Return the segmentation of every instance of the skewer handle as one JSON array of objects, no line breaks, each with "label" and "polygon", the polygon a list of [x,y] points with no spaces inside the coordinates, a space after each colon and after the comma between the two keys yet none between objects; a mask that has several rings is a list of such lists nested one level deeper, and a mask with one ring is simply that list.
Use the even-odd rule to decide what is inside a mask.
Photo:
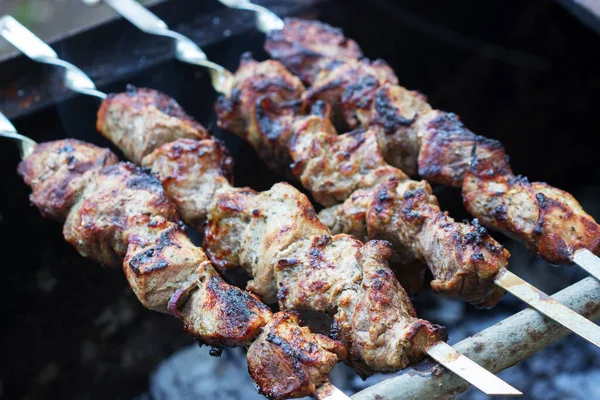
[{"label": "skewer handle", "polygon": [[219,0],[221,3],[230,8],[252,11],[256,14],[256,24],[259,30],[264,33],[267,34],[273,31],[284,29],[284,21],[274,13],[266,8],[255,4],[248,0]]},{"label": "skewer handle", "polygon": [[0,36],[4,37],[10,43],[28,57],[33,60],[42,63],[58,66],[65,68],[65,85],[72,90],[87,95],[97,97],[102,99],[106,98],[106,94],[97,90],[96,86],[90,78],[80,69],[74,65],[59,58],[55,51],[41,39],[10,15],[7,15],[0,18]]},{"label": "skewer handle", "polygon": [[214,89],[218,92],[226,95],[230,94],[233,81],[233,77],[231,73],[223,67],[210,61],[202,49],[189,38],[177,32],[170,30],[165,22],[146,8],[134,0],[102,0],[121,16],[141,30],[146,33],[169,38],[174,39],[176,43],[176,48],[175,55],[178,60],[191,64],[201,66],[208,69]]},{"label": "skewer handle", "polygon": [[598,347],[600,347],[600,326],[585,318],[571,309],[558,302],[548,295],[536,288],[508,270],[504,270],[498,274],[495,283],[517,297],[522,300],[541,313],[557,322]]}]

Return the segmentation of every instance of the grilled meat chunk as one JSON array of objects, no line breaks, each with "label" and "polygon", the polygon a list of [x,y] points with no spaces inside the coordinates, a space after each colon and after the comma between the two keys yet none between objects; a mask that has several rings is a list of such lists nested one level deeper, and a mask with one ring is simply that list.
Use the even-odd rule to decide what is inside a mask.
[{"label": "grilled meat chunk", "polygon": [[[151,226],[157,223],[171,221],[176,223],[178,218],[175,206],[167,200],[160,183],[156,178],[128,163],[119,163],[102,169],[88,182],[79,199],[70,210],[63,229],[63,233],[67,241],[77,248],[80,253],[110,267],[117,267],[121,265],[128,249],[129,235],[139,230],[138,223],[140,219]],[[144,213],[151,213],[152,218],[148,219]]]},{"label": "grilled meat chunk", "polygon": [[354,41],[346,38],[341,30],[318,21],[310,21],[292,18],[287,18],[283,30],[269,33],[265,44],[265,48],[273,58],[280,60],[286,67],[305,82],[312,84],[319,73],[324,69],[330,68],[341,62],[362,57],[362,51]]},{"label": "grilled meat chunk", "polygon": [[247,129],[253,105],[257,99],[267,94],[277,102],[295,101],[299,99],[305,89],[301,81],[284,68],[282,64],[273,60],[259,63],[253,60],[249,52],[242,56],[239,68],[235,74],[235,81],[232,87],[231,96],[220,96],[216,105],[216,111],[218,118],[218,127],[233,132],[251,142],[256,140]]},{"label": "grilled meat chunk", "polygon": [[205,139],[209,136],[205,128],[185,113],[175,100],[164,94],[152,89],[142,88],[138,89],[130,86],[126,92],[117,94],[111,94],[103,102],[98,112],[97,127],[99,132],[114,143],[125,155],[128,159],[137,164],[141,162],[142,158],[160,146],[180,138]]},{"label": "grilled meat chunk", "polygon": [[[110,266],[122,264],[130,285],[144,306],[157,311],[168,312],[170,298],[176,298],[175,305],[182,310],[179,314],[191,333],[201,335],[198,340],[213,346],[245,345],[251,339],[257,336],[270,317],[270,310],[249,293],[214,279],[220,280],[201,249],[194,246],[185,235],[174,205],[166,200],[160,182],[146,171],[127,163],[119,163],[100,168],[104,164],[116,162],[116,157],[111,153],[92,145],[72,140],[64,140],[36,146],[35,151],[20,164],[19,171],[32,187],[34,200],[40,198],[41,193],[53,193],[54,199],[50,202],[41,203],[49,215],[65,220],[64,236],[83,255]],[[201,297],[212,302],[203,305],[201,317],[187,311],[186,303],[180,294],[182,288],[195,293],[202,293]],[[223,311],[226,299],[234,301],[232,314]],[[198,309],[192,303],[188,308]]]},{"label": "grilled meat chunk", "polygon": [[302,96],[304,109],[309,108],[319,100],[324,101],[333,107],[334,122],[339,125],[344,124],[352,129],[362,126],[367,126],[364,122],[368,120],[377,90],[385,83],[398,84],[398,80],[389,65],[381,60],[372,61],[365,59],[359,60],[349,60],[332,69],[325,69],[317,77],[314,83]]},{"label": "grilled meat chunk", "polygon": [[[307,198],[288,184],[276,184],[268,191],[259,194],[238,189],[219,191],[211,209],[205,236],[205,247],[211,258],[224,257],[228,266],[241,265],[255,278],[247,286],[268,301],[278,301],[281,309],[311,312],[333,317],[336,322],[334,330],[349,351],[348,362],[365,374],[375,371],[390,371],[405,367],[408,363],[424,356],[424,350],[434,342],[444,338],[443,331],[428,322],[416,318],[406,294],[395,279],[386,262],[391,253],[386,244],[376,242],[365,244],[347,235],[331,236],[330,232],[318,219]],[[380,291],[381,283],[377,279],[391,279],[390,287],[399,292],[392,297]],[[365,327],[377,319],[383,321],[374,335],[364,334]],[[354,312],[369,309],[360,315],[369,316],[370,321],[364,321]],[[384,347],[399,356],[383,357]],[[369,270],[365,272],[363,263],[368,263]]]},{"label": "grilled meat chunk", "polygon": [[[344,360],[346,353],[344,347],[338,342],[322,335],[310,333],[308,329],[300,326],[299,317],[293,312],[280,312],[275,314],[262,333],[250,347],[248,351],[248,366],[250,374],[258,386],[261,393],[272,399],[283,399],[293,397],[302,397],[314,394],[317,388],[328,381],[328,375],[339,360]],[[270,390],[264,391],[265,386]]]},{"label": "grilled meat chunk", "polygon": [[575,198],[568,193],[539,182],[530,183],[526,178],[513,175],[508,167],[504,171],[483,160],[475,160],[466,175],[463,188],[463,198],[466,207],[471,214],[477,217],[486,225],[522,240],[532,251],[541,255],[551,262],[556,264],[571,263],[573,254],[576,249],[585,248],[600,256],[600,227],[592,217],[585,212]]},{"label": "grilled meat chunk", "polygon": [[499,142],[476,135],[464,127],[456,115],[432,109],[422,94],[408,90],[398,85],[397,78],[386,64],[381,61],[371,62],[365,59],[346,62],[333,70],[324,70],[312,86],[303,95],[304,107],[310,107],[316,100],[325,100],[333,106],[334,114],[339,117],[334,121],[340,126],[342,121],[351,128],[374,129],[378,134],[378,144],[387,162],[412,176],[419,175],[432,182],[460,187],[475,148],[478,157],[499,166],[505,164],[506,156],[503,146]]},{"label": "grilled meat chunk", "polygon": [[[524,241],[530,249],[553,263],[571,263],[574,250],[584,248],[597,252],[600,227],[569,194],[544,184],[528,182],[513,175],[503,146],[497,141],[476,135],[467,129],[454,114],[431,109],[423,96],[398,86],[393,72],[382,74],[373,64],[359,56],[331,65],[291,63],[289,54],[279,48],[298,48],[311,39],[288,33],[282,41],[286,45],[277,47],[268,42],[265,47],[273,57],[294,66],[293,72],[300,76],[307,74],[317,77],[303,97],[306,107],[319,98],[326,99],[350,127],[380,128],[379,144],[386,161],[412,175],[416,173],[429,181],[462,188],[466,207],[487,226],[495,228]],[[338,41],[348,41],[339,31]],[[337,52],[330,48],[329,55],[334,56]],[[309,27],[312,22],[304,22]]]},{"label": "grilled meat chunk", "polygon": [[206,220],[209,205],[217,190],[232,183],[233,171],[233,162],[226,148],[218,141],[214,139],[197,140],[187,139],[180,139],[161,146],[142,159],[142,165],[149,168],[158,175],[169,198],[177,207],[184,221],[198,229],[202,228]]},{"label": "grilled meat chunk", "polygon": [[[193,245],[186,235],[173,204],[167,201],[159,180],[146,171],[127,163],[117,163],[116,157],[110,152],[76,140],[66,140],[39,145],[19,166],[19,172],[34,191],[32,197],[46,215],[66,221],[63,234],[82,254],[109,265],[115,265],[121,260],[128,281],[141,302],[150,309],[170,313],[183,321],[186,331],[197,338],[201,343],[219,348],[238,345],[249,346],[248,361],[250,372],[261,392],[274,399],[312,395],[327,379],[327,374],[346,353],[341,343],[300,327],[298,317],[289,313],[273,313],[254,295],[225,283],[216,272],[201,249]],[[220,169],[219,164],[200,155],[200,160],[207,162],[206,168]],[[42,201],[41,194],[51,194],[49,201]],[[185,148],[197,155],[197,147]],[[211,142],[203,144],[209,149],[215,148]]]},{"label": "grilled meat chunk", "polygon": [[[278,104],[275,100],[262,98],[251,107],[252,119],[262,119],[261,129],[251,131],[266,139],[250,141],[260,154],[268,153],[283,160],[286,146],[293,162],[292,172],[312,194],[317,201],[329,207],[344,202],[333,209],[322,213],[333,233],[350,233],[360,238],[385,239],[393,244],[397,260],[413,267],[423,262],[427,263],[436,279],[432,283],[435,289],[481,306],[490,306],[496,303],[503,293],[492,284],[495,274],[507,265],[509,254],[485,232],[478,231],[479,226],[456,222],[441,212],[428,184],[410,180],[404,172],[388,164],[381,149],[382,137],[389,125],[393,127],[398,120],[392,117],[379,121],[374,129],[353,131],[339,136],[330,121],[317,115],[302,116],[291,112],[286,104]],[[378,90],[391,102],[408,96],[414,100],[408,107],[396,110],[404,115],[402,119],[414,119],[419,111],[429,111],[417,94],[392,89],[384,82]],[[320,100],[345,96],[346,90],[336,89],[335,78],[330,85],[332,91],[323,90],[328,95]],[[368,110],[373,109],[392,113],[393,109],[380,103],[384,100],[365,105]],[[478,241],[461,240],[475,231],[480,232]],[[370,63],[358,64],[357,69],[374,68]],[[285,139],[274,144],[267,137],[276,137]],[[377,87],[378,81],[376,69],[373,73]],[[467,290],[461,287],[467,280],[469,284]],[[485,251],[487,245],[495,251]],[[363,118],[361,114],[356,114],[356,119]],[[274,128],[275,133],[270,133],[269,128]],[[439,241],[429,242],[430,237]]]},{"label": "grilled meat chunk", "polygon": [[73,139],[43,143],[38,144],[34,152],[19,164],[18,172],[23,178],[26,184],[31,187],[33,191],[30,197],[31,203],[38,208],[44,217],[53,219],[60,222],[64,221],[69,210],[77,200],[89,181],[91,173],[103,167],[115,164],[119,161],[116,156],[108,150]]}]

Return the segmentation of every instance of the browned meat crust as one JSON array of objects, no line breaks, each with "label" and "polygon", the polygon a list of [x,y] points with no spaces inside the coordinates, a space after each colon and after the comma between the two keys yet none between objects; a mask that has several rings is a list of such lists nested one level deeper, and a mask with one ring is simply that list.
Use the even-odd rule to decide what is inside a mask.
[{"label": "browned meat crust", "polygon": [[298,315],[290,312],[278,312],[267,325],[248,352],[249,369],[252,376],[259,388],[272,388],[268,391],[261,390],[262,394],[273,399],[283,399],[293,397],[303,397],[315,393],[316,389],[328,380],[326,378],[339,359],[345,358],[345,349],[336,341],[322,335],[313,335],[307,328],[301,327]]},{"label": "browned meat crust", "polygon": [[346,38],[341,30],[317,21],[308,21],[289,17],[285,22],[284,30],[271,32],[267,37],[265,47],[272,57],[282,61],[286,67],[305,82],[312,84],[319,73],[324,69],[330,68],[340,62],[362,57],[362,51],[354,41]]},{"label": "browned meat crust", "polygon": [[233,162],[226,148],[218,141],[212,138],[199,141],[190,139],[179,139],[158,148],[142,159],[141,165],[149,168],[158,175],[169,198],[177,207],[184,221],[197,229],[201,229],[206,220],[208,206],[217,190],[230,184],[233,180]]},{"label": "browned meat crust", "polygon": [[[32,154],[19,165],[19,172],[34,191],[32,197],[49,216],[65,221],[64,236],[83,255],[110,266],[122,265],[131,287],[145,307],[161,312],[170,312],[184,323],[185,329],[202,343],[219,348],[249,344],[250,372],[260,391],[275,399],[308,396],[327,380],[327,375],[340,358],[345,358],[345,349],[339,342],[310,332],[309,328],[301,328],[296,317],[288,313],[271,314],[270,310],[254,295],[225,283],[214,270],[201,248],[197,247],[187,238],[174,205],[166,200],[160,181],[146,171],[128,163],[117,163],[116,157],[110,152],[76,140],[65,140],[38,145]],[[184,145],[181,149],[197,155],[198,147]],[[39,200],[45,192],[53,195],[46,203]],[[264,365],[266,361],[287,368],[277,369]],[[220,168],[211,159],[206,167]]]},{"label": "browned meat crust", "polygon": [[219,127],[236,133],[241,136],[245,136],[252,106],[256,99],[267,94],[278,102],[293,101],[298,100],[305,89],[301,81],[282,66],[278,61],[268,61],[260,63],[253,60],[250,53],[245,53],[242,57],[238,69],[235,74],[238,78],[232,87],[231,96],[219,98],[216,107]]},{"label": "browned meat crust", "polygon": [[384,242],[370,242],[365,244],[347,235],[332,235],[320,221],[306,196],[287,184],[276,184],[269,191],[258,193],[245,189],[223,189],[218,192],[211,208],[205,234],[205,247],[212,261],[219,259],[223,269],[241,265],[254,278],[247,287],[267,301],[278,301],[281,309],[307,311],[334,318],[334,331],[348,349],[348,362],[363,374],[379,371],[394,371],[424,357],[425,349],[436,341],[445,338],[444,331],[428,322],[416,318],[408,297],[386,263],[392,252]]},{"label": "browned meat crust", "polygon": [[[327,206],[339,204],[334,210],[322,212],[325,220],[334,233],[350,233],[360,238],[381,238],[392,242],[399,261],[414,266],[416,262],[426,262],[436,279],[432,283],[434,289],[480,306],[490,307],[499,300],[503,292],[494,286],[493,281],[496,273],[507,265],[509,254],[479,226],[456,222],[441,211],[427,183],[410,180],[401,170],[388,165],[380,149],[381,129],[357,130],[339,136],[330,121],[317,115],[299,116],[271,98],[262,97],[257,100],[252,111],[263,119],[263,128],[253,130],[248,134],[267,137],[269,127],[277,126],[278,137],[287,138],[274,145],[265,140],[261,142],[261,152],[267,152],[284,160],[286,150],[293,161],[292,170],[317,201]],[[476,231],[480,240],[471,241],[464,239]],[[487,245],[498,251],[482,251]],[[264,106],[268,111],[259,111]],[[246,76],[239,79],[251,79]],[[271,150],[264,150],[269,145]]]},{"label": "browned meat crust", "polygon": [[574,197],[568,193],[539,182],[530,183],[526,178],[513,175],[507,165],[506,170],[500,170],[482,160],[475,160],[467,173],[463,188],[463,196],[465,205],[471,214],[480,216],[483,223],[521,240],[533,251],[542,255],[552,263],[572,263],[573,251],[583,248],[588,249],[596,254],[600,254],[600,227],[593,218],[586,213]]},{"label": "browned meat crust", "polygon": [[[487,226],[501,230],[524,241],[529,248],[553,263],[571,263],[574,249],[585,248],[597,253],[600,239],[600,227],[568,193],[541,183],[531,183],[518,179],[512,174],[504,148],[498,141],[476,135],[467,129],[454,114],[432,109],[423,96],[397,85],[397,79],[391,71],[383,70],[381,66],[357,56],[339,63],[335,66],[323,66],[320,71],[315,71],[315,65],[296,64],[294,72],[302,77],[302,67],[316,79],[303,97],[305,109],[319,99],[327,100],[350,127],[378,128],[381,152],[388,162],[412,175],[417,173],[429,181],[463,188],[464,203],[471,213]],[[323,23],[305,20],[303,31],[316,37],[309,38],[287,34],[286,46],[291,47],[308,42],[323,40],[318,36],[326,36],[318,29]],[[291,55],[268,43],[266,47],[273,57],[279,59],[285,64],[291,64]],[[324,48],[322,57],[335,56],[336,51]],[[346,40],[340,32],[339,42]],[[487,167],[490,171],[488,176],[483,172]],[[476,165],[469,171],[471,163]],[[315,29],[309,29],[314,23]]]},{"label": "browned meat crust", "polygon": [[185,113],[175,100],[164,94],[152,89],[142,88],[138,89],[130,86],[126,92],[117,94],[111,94],[103,102],[98,112],[97,125],[97,130],[114,143],[132,162],[139,164],[143,157],[162,145],[173,141],[179,138],[203,139],[209,136],[205,128]]},{"label": "browned meat crust", "polygon": [[60,221],[64,221],[65,216],[78,198],[88,182],[88,172],[94,171],[106,166],[115,164],[119,161],[116,156],[108,150],[76,140],[68,139],[66,140],[37,144],[35,152],[19,164],[18,172],[33,191],[30,197],[31,203],[38,208],[44,217]]}]

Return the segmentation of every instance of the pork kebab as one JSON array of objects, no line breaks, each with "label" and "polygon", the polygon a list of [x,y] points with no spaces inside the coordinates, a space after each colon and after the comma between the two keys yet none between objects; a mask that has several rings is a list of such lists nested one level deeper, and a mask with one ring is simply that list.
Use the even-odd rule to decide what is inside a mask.
[{"label": "pork kebab", "polygon": [[[485,279],[484,285],[475,284],[467,288],[466,295],[475,297],[477,305],[488,305],[480,302],[482,296],[500,297],[498,287],[506,289],[542,313],[558,322],[600,347],[600,330],[598,326],[577,314],[505,269],[494,264],[489,267],[483,255],[489,252],[506,256],[508,252],[485,240],[489,237],[484,229],[477,224],[466,230],[461,230],[462,226],[449,219],[439,225],[441,229],[435,234],[436,221],[433,225],[434,229],[425,229],[431,235],[420,235],[415,246],[413,238],[408,240],[408,251],[433,250],[443,248],[438,244],[445,241],[451,246],[459,244],[457,251],[449,254],[458,256],[461,261],[484,261],[474,269],[469,263],[458,265],[451,259],[444,260],[439,254],[429,252],[429,261],[439,262],[438,267],[433,269],[435,278],[434,287],[439,290],[450,289],[450,294],[456,296],[460,289],[456,285],[457,281],[471,285],[473,280]],[[234,125],[239,122],[244,123],[243,115],[236,115],[235,104],[237,100],[244,99],[244,94],[236,86],[240,81],[223,67],[209,61],[203,51],[188,38],[167,28],[166,23],[146,9],[133,1],[127,0],[119,2],[105,0],[105,2],[139,28],[148,33],[172,38],[176,40],[176,57],[182,61],[207,68],[211,74],[213,87],[233,103],[225,104],[225,111],[232,113]],[[442,218],[449,218],[446,214],[440,212],[434,197],[419,189],[414,193],[406,188],[404,184],[400,186],[400,192],[407,192],[408,205],[404,209],[405,220],[398,218],[392,213],[386,218],[389,226],[409,225],[405,232],[391,232],[391,239],[401,236],[397,243],[407,239],[403,235],[414,235],[422,231],[423,219],[429,213]],[[290,81],[273,76],[268,72],[256,76],[259,82],[256,88],[258,94],[268,93],[271,87],[282,89],[284,93],[293,93],[297,86],[289,85]],[[425,205],[425,215],[409,211],[414,206],[412,198],[416,194],[422,198],[424,193],[431,203]],[[263,99],[252,100],[253,91],[251,81],[249,85],[250,90],[245,91],[245,99],[250,104],[261,104]],[[275,129],[271,142],[277,142],[278,136],[289,137]],[[462,248],[467,248],[467,255],[474,246],[476,251],[471,256],[466,258]],[[317,107],[317,112],[322,114],[326,107]],[[270,13],[265,23],[272,20],[274,14]],[[376,207],[374,212],[379,213],[384,208]],[[272,80],[261,81],[262,78],[271,76]],[[397,182],[397,178],[392,176],[390,183]],[[403,172],[398,170],[397,174],[401,177],[405,176]],[[385,199],[388,195],[383,193],[380,199]],[[453,283],[447,286],[445,280]],[[238,1],[232,1],[228,3],[241,3]],[[48,59],[41,59],[43,63]],[[396,247],[402,250],[402,246]]]},{"label": "pork kebab", "polygon": [[[396,255],[407,263],[422,261],[433,274],[432,289],[481,307],[490,307],[496,304],[506,289],[534,308],[599,346],[592,332],[600,330],[598,326],[563,306],[506,269],[509,253],[496,242],[476,218],[472,223],[455,221],[446,212],[442,212],[428,182],[411,180],[403,171],[388,164],[380,148],[377,129],[357,130],[339,136],[330,120],[329,105],[322,101],[315,102],[308,115],[301,110],[302,103],[296,100],[305,92],[302,83],[278,62],[272,60],[259,63],[246,56],[234,76],[232,95],[221,95],[216,107],[220,126],[247,140],[268,164],[276,168],[291,164],[291,170],[318,201],[331,207],[321,211],[320,216],[332,231],[349,233],[359,238],[384,239],[391,242]],[[562,217],[573,217],[568,230],[575,238],[588,237],[597,227],[593,219],[554,207],[548,200],[543,222],[560,223]]]},{"label": "pork kebab", "polygon": [[[419,175],[430,182],[462,188],[464,204],[468,211],[484,225],[500,231],[525,243],[529,249],[554,264],[569,264],[576,261],[586,268],[589,262],[585,262],[586,251],[600,255],[600,226],[581,206],[571,194],[540,182],[529,182],[527,178],[513,174],[506,151],[500,142],[475,134],[466,128],[455,114],[434,109],[421,94],[398,85],[398,79],[384,60],[371,61],[364,59],[362,51],[354,41],[345,37],[342,31],[320,22],[295,19],[287,19],[282,30],[271,31],[264,46],[271,56],[280,61],[294,73],[311,86],[302,96],[304,110],[308,109],[321,99],[333,106],[333,118],[339,125],[376,131],[378,147],[387,162],[412,176]],[[340,226],[333,229],[343,231],[348,228]]]},{"label": "pork kebab", "polygon": [[[442,341],[447,336],[443,328],[417,318],[407,295],[388,267],[389,247],[383,242],[363,243],[347,235],[332,236],[328,229],[319,221],[313,208],[305,196],[286,184],[275,185],[270,191],[258,194],[249,189],[234,189],[229,182],[232,163],[221,144],[208,137],[208,132],[184,112],[174,100],[156,90],[130,88],[127,92],[107,96],[99,110],[97,126],[101,133],[118,146],[126,156],[156,173],[162,181],[167,194],[182,211],[183,218],[199,228],[209,215],[205,246],[212,260],[222,269],[243,266],[253,278],[248,287],[269,302],[278,302],[282,309],[308,311],[333,323],[332,333],[344,343],[349,351],[348,363],[352,365],[364,376],[376,371],[387,372],[406,367],[429,354],[454,371],[455,359],[480,376],[486,376],[485,382],[476,382],[485,392],[516,394],[520,393],[456,352]],[[87,81],[93,85],[85,74],[78,82]],[[463,373],[466,380],[473,381],[468,373]],[[83,74],[79,69],[73,69],[73,73]],[[69,64],[60,60],[62,66]]]},{"label": "pork kebab", "polygon": [[160,181],[146,170],[129,163],[119,162],[113,152],[84,142],[68,139],[34,145],[19,166],[18,172],[32,189],[31,201],[45,217],[64,223],[63,232],[65,240],[74,246],[80,254],[109,267],[122,267],[129,284],[139,300],[146,308],[163,313],[170,313],[182,321],[186,331],[202,344],[212,346],[215,353],[224,347],[247,346],[249,371],[259,390],[270,398],[279,399],[316,395],[320,387],[328,386],[328,373],[346,353],[344,346],[339,342],[301,327],[297,313],[283,311],[274,314],[256,296],[224,282],[202,250],[189,240],[174,205],[168,201]]}]

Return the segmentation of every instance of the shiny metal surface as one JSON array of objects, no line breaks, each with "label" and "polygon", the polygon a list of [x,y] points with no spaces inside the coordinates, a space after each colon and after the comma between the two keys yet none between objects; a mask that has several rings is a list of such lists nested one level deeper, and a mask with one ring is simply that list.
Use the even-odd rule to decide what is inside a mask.
[{"label": "shiny metal surface", "polygon": [[264,33],[268,33],[272,31],[284,29],[284,21],[274,13],[266,8],[255,4],[248,0],[218,0],[223,4],[230,8],[234,8],[251,11],[256,14],[256,23],[259,30]]},{"label": "shiny metal surface", "polygon": [[513,387],[484,368],[467,357],[458,352],[452,347],[441,340],[427,350],[427,354],[436,361],[483,392],[488,395],[519,396],[524,394]]},{"label": "shiny metal surface", "polygon": [[72,90],[83,94],[97,97],[102,99],[106,98],[106,94],[97,90],[95,85],[89,77],[84,72],[74,65],[58,58],[57,54],[54,50],[27,28],[11,16],[4,16],[0,18],[0,35],[31,59],[35,61],[51,65],[59,66],[65,68],[65,73],[64,82],[67,87]]},{"label": "shiny metal surface", "polygon": [[587,249],[579,249],[574,252],[573,262],[579,266],[595,278],[600,280],[600,258]]},{"label": "shiny metal surface", "polygon": [[600,348],[600,326],[582,316],[571,309],[565,306],[509,271],[506,270],[499,273],[495,283],[526,303],[536,310],[567,328],[596,346]]},{"label": "shiny metal surface", "polygon": [[0,115],[0,137],[8,138],[14,141],[17,145],[22,159],[26,157],[32,153],[35,146],[36,142],[31,139],[16,132],[16,128],[12,124],[1,112]]},{"label": "shiny metal surface", "polygon": [[208,69],[210,73],[213,86],[218,92],[226,95],[230,94],[233,78],[232,74],[223,67],[208,60],[207,56],[202,49],[187,37],[169,29],[166,23],[140,4],[133,0],[102,0],[118,13],[141,30],[147,33],[171,38],[176,41],[176,51],[175,55],[178,60],[191,64],[201,66]]}]

